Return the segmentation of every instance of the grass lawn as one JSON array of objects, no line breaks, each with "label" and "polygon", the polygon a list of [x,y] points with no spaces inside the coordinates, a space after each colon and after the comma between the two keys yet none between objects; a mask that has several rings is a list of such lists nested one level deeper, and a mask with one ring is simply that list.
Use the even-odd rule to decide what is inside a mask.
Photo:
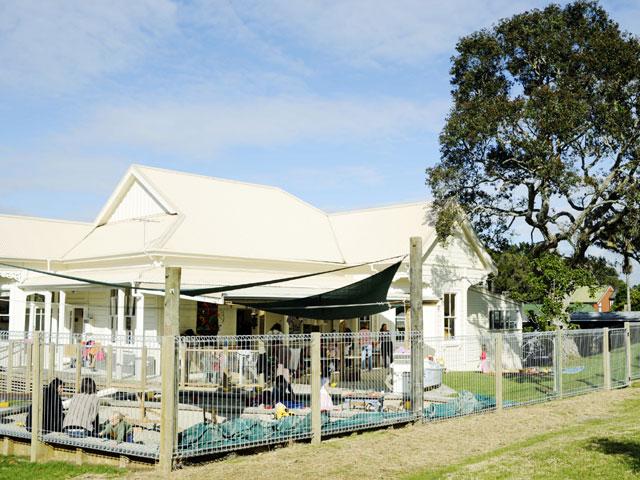
[{"label": "grass lawn", "polygon": [[[511,373],[505,373],[503,377],[503,399],[508,402],[523,403],[529,403],[541,401],[555,397],[553,371],[536,375]],[[562,368],[570,373],[563,373],[562,378],[563,395],[568,396],[602,388],[604,383],[603,364],[603,358],[601,354],[588,357],[566,358]],[[466,390],[479,394],[495,396],[495,377],[490,374],[483,374],[479,372],[457,372],[453,371],[443,374],[443,383],[457,391]],[[611,350],[610,359],[612,383],[613,387],[624,384],[626,374],[625,349]],[[583,369],[574,374],[571,369]]]},{"label": "grass lawn", "polygon": [[[189,466],[176,471],[173,476],[177,480],[201,480],[205,478],[268,480],[308,480],[312,478],[339,479],[365,478],[369,480],[464,478],[475,479],[512,478],[577,479],[578,480],[640,478],[640,392],[640,388],[627,388],[608,392],[600,392],[503,411],[393,429],[380,430],[327,440],[319,445],[299,444],[251,455],[233,454],[221,461]],[[156,480],[158,473],[147,471],[128,473],[127,480]]]},{"label": "grass lawn", "polygon": [[11,456],[8,457],[0,456],[0,479],[23,480],[32,480],[43,479],[52,480],[73,478],[81,475],[92,474],[98,474],[106,478],[114,478],[122,475],[124,471],[115,467],[103,466],[77,466],[72,464],[61,462],[50,462],[41,464],[31,463],[27,458]]},{"label": "grass lawn", "polygon": [[613,416],[590,420],[557,430],[534,436],[525,440],[479,455],[471,456],[455,464],[410,475],[406,480],[455,479],[519,479],[538,478],[547,480],[552,479],[627,479],[640,477],[640,424],[636,421],[640,416],[640,397],[623,401]]}]

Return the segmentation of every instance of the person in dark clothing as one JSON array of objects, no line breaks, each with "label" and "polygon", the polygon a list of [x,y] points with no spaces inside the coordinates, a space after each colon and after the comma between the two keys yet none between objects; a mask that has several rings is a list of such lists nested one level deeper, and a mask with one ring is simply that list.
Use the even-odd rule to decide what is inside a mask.
[{"label": "person in dark clothing", "polygon": [[382,364],[384,368],[388,368],[392,362],[393,364],[393,345],[390,333],[388,329],[387,324],[383,324],[380,331],[380,348],[382,360]]},{"label": "person in dark clothing", "polygon": [[286,405],[294,400],[294,393],[292,389],[291,384],[286,380],[284,376],[278,375],[274,380],[273,391],[272,389],[271,400],[274,405],[277,403],[282,403]]},{"label": "person in dark clothing", "polygon": [[[43,388],[42,401],[42,431],[46,433],[53,432],[61,432],[64,418],[63,407],[61,395],[64,384],[60,379],[54,378],[49,384]],[[32,409],[30,406],[26,421],[26,429],[31,432],[32,420]]]}]

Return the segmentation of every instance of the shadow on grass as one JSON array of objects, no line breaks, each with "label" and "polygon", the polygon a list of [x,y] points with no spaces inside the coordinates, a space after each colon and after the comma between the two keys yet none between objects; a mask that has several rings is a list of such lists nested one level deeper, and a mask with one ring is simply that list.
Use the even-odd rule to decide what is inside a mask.
[{"label": "shadow on grass", "polygon": [[628,464],[634,473],[640,473],[640,441],[628,440],[614,440],[607,438],[596,438],[590,442],[588,449],[595,450],[608,455],[614,455],[622,457],[623,461]]}]

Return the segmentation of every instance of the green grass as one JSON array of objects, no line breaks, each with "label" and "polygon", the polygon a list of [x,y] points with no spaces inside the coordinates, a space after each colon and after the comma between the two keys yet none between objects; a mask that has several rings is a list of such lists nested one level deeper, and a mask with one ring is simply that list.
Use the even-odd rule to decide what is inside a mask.
[{"label": "green grass", "polygon": [[[553,373],[534,375],[528,375],[513,373],[505,373],[503,377],[503,399],[508,402],[525,403],[542,401],[556,396]],[[604,384],[603,363],[602,354],[588,357],[571,358],[564,361],[563,369],[574,367],[583,367],[583,371],[576,373],[563,373],[562,380],[563,395],[568,396],[585,392],[591,390],[602,389]],[[476,372],[454,372],[446,372],[443,376],[443,383],[457,391],[465,390],[484,395],[495,396],[495,379],[493,375]],[[624,384],[626,376],[625,349],[615,349],[610,353],[611,374],[613,387]]]},{"label": "green grass", "polygon": [[640,414],[640,399],[627,400],[615,412],[612,417],[586,421],[570,427],[536,436],[495,450],[487,454],[468,457],[462,462],[442,468],[417,473],[406,478],[413,480],[425,480],[445,478],[458,479],[487,479],[538,478],[547,480],[560,479],[578,479],[583,480],[608,478],[615,479],[638,478],[640,474],[640,426],[636,420]]},{"label": "green grass", "polygon": [[5,457],[0,455],[0,479],[23,480],[30,480],[45,479],[50,480],[67,479],[86,474],[99,474],[103,475],[107,478],[114,478],[123,474],[124,470],[108,466],[77,466],[72,464],[61,462],[31,463],[27,458],[11,456]]}]

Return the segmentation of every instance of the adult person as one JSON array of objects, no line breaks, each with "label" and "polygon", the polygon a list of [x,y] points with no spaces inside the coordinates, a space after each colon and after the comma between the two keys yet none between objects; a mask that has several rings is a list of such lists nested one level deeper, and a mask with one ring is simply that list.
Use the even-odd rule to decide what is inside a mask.
[{"label": "adult person", "polygon": [[387,324],[383,323],[380,330],[380,348],[382,360],[382,367],[387,368],[393,361],[393,345],[390,332],[389,332]]},{"label": "adult person", "polygon": [[373,345],[372,340],[371,333],[365,323],[365,325],[359,331],[361,351],[361,370],[367,368],[370,372],[372,369],[372,355]]},{"label": "adult person", "polygon": [[80,436],[97,436],[98,432],[99,418],[99,402],[96,385],[93,379],[86,377],[81,380],[80,392],[76,394],[71,398],[68,410],[63,423],[63,431],[72,431]]},{"label": "adult person", "polygon": [[[61,396],[64,384],[60,379],[54,378],[49,384],[43,388],[42,419],[42,423],[41,430],[46,433],[62,431],[64,416]],[[32,409],[30,406],[26,421],[26,429],[31,432],[32,420]]]}]

